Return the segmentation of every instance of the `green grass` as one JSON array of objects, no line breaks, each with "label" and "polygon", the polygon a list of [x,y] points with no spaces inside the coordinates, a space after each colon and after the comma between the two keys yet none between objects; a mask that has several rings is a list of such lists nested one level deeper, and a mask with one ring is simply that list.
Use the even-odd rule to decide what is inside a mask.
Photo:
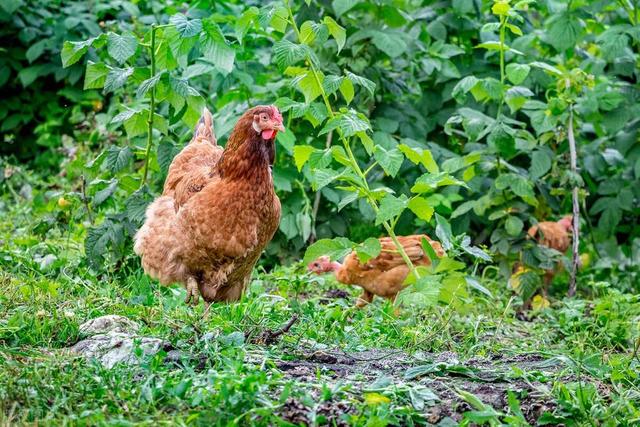
[{"label": "green grass", "polygon": [[[99,273],[88,266],[82,254],[82,224],[67,225],[55,207],[56,193],[36,192],[36,201],[17,203],[12,193],[2,197],[0,304],[0,419],[3,424],[73,425],[186,424],[203,425],[294,425],[298,423],[366,425],[426,425],[430,420],[445,425],[474,422],[522,425],[537,401],[545,405],[534,418],[540,423],[578,425],[632,425],[640,422],[640,363],[633,350],[639,335],[640,297],[622,293],[603,283],[586,290],[591,299],[555,300],[551,308],[534,314],[530,321],[519,321],[515,313],[520,302],[490,270],[482,283],[494,294],[493,298],[474,292],[461,310],[444,307],[421,312],[404,311],[397,317],[389,302],[378,301],[362,311],[352,308],[359,290],[338,285],[332,279],[307,276],[301,266],[280,267],[268,273],[258,271],[247,295],[238,304],[213,306],[205,319],[202,306],[193,309],[184,305],[184,289],[159,286],[144,275],[133,256],[117,269]],[[79,324],[103,314],[120,314],[142,324],[141,334],[163,338],[184,356],[180,363],[166,363],[164,351],[133,366],[118,365],[111,370],[66,350],[79,340]],[[427,388],[442,397],[453,395],[450,413],[434,419],[431,406],[422,404],[419,395]],[[498,388],[485,374],[499,375],[501,387],[514,391],[497,408],[482,400],[482,387]],[[345,375],[330,372],[325,365],[353,354],[381,354],[366,361],[349,362],[358,369]],[[283,326],[296,313],[300,320],[272,346],[255,343],[260,333]],[[406,369],[442,359],[443,355],[455,355],[456,362],[437,366],[428,373],[409,379]],[[43,235],[36,232],[43,219],[54,215],[58,224]],[[548,366],[519,363],[532,355],[548,362]],[[300,364],[304,377],[282,367],[284,362]],[[348,290],[349,298],[327,297],[328,290]],[[369,376],[387,362],[391,368],[377,378]],[[478,389],[480,403],[464,392]],[[319,350],[328,360],[318,359]]]}]

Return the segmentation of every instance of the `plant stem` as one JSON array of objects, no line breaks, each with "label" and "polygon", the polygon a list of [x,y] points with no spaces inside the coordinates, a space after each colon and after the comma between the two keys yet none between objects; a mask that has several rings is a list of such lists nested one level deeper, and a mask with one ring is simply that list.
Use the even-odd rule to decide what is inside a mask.
[{"label": "plant stem", "polygon": [[[578,187],[574,184],[572,191],[572,204],[573,216],[572,225],[573,229],[572,248],[572,267],[569,286],[568,295],[570,297],[574,296],[576,292],[576,278],[579,260],[579,215],[580,211],[579,206],[579,198]],[[577,175],[577,156],[573,125],[573,105],[569,105],[568,133],[568,137],[570,152],[570,165],[571,171],[574,177]]]},{"label": "plant stem", "polygon": [[507,25],[508,18],[504,16],[500,16],[500,23],[499,38],[500,48],[499,52],[500,70],[501,94],[500,104],[499,102],[497,117],[500,117],[502,107],[504,102],[504,97],[503,88],[505,80],[505,53],[504,51],[505,43],[506,23]]},{"label": "plant stem", "polygon": [[[148,175],[148,171],[150,152],[152,143],[155,102],[155,85],[150,92],[150,105],[147,123],[148,123],[148,132],[144,166],[143,179],[140,185],[141,189],[146,183]],[[151,31],[151,44],[150,48],[151,52],[151,67],[150,78],[154,77],[156,72],[155,53],[156,30],[157,28],[155,24],[152,24]]]},{"label": "plant stem", "polygon": [[[312,222],[313,220],[312,234],[310,240],[311,242],[315,242],[316,238],[316,231],[315,229],[317,213],[319,209],[319,207],[321,196],[321,192],[317,191],[315,195],[312,210]],[[327,133],[325,148],[328,149],[331,147],[333,135],[333,130]],[[291,115],[288,116],[291,117]]]},{"label": "plant stem", "polygon": [[[365,175],[359,165],[351,149],[349,141],[343,134],[339,126],[336,130],[341,141],[349,158],[352,169],[362,179],[362,187],[367,195],[367,199],[376,214],[379,210],[376,199],[372,195]],[[419,274],[403,247],[400,243],[392,227],[388,221],[383,221],[383,226],[394,243],[399,253],[416,278],[420,278]],[[322,98],[327,109],[327,113],[331,119],[335,118],[329,98],[325,92],[319,77],[318,70],[313,62],[310,58],[308,61],[309,67],[320,90]],[[287,9],[290,21],[299,42],[301,42],[301,36],[288,0],[285,0],[285,5]]]}]

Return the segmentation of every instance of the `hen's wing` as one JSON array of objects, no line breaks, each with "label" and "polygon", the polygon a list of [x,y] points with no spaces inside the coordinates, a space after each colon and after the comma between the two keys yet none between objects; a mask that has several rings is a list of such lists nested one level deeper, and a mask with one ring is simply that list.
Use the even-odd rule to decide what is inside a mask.
[{"label": "hen's wing", "polygon": [[217,175],[217,164],[221,157],[223,150],[217,144],[213,129],[212,117],[209,111],[205,109],[201,118],[196,127],[193,139],[173,160],[169,168],[164,187],[163,196],[173,197],[176,211],[189,200],[192,195],[198,192]]},{"label": "hen's wing", "polygon": [[[430,265],[431,263],[429,258],[422,247],[422,238],[426,239],[439,257],[444,256],[444,252],[439,242],[434,241],[426,235],[413,235],[409,236],[399,236],[398,241],[403,247],[407,255],[414,265]],[[364,268],[386,271],[398,266],[405,264],[405,262],[400,254],[391,238],[387,237],[379,239],[382,247],[380,255],[366,263]]]}]

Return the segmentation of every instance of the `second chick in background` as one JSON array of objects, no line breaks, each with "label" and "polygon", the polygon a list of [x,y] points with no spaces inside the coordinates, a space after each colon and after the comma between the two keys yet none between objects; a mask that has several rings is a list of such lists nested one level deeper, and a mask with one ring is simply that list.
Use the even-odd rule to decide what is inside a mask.
[{"label": "second chick in background", "polygon": [[[364,289],[356,304],[357,307],[363,307],[372,302],[374,296],[380,296],[394,301],[397,295],[404,287],[405,280],[409,274],[410,269],[401,256],[391,238],[385,237],[379,239],[381,246],[381,253],[364,264],[359,261],[357,254],[353,252],[346,256],[342,264],[338,262],[333,262],[327,257],[321,257],[308,265],[308,271],[320,274],[333,272],[340,283],[359,286]],[[445,253],[440,243],[431,239],[426,235],[398,236],[400,242],[414,266],[431,266],[431,261],[421,245],[423,237],[431,245],[438,257],[443,257]]]}]

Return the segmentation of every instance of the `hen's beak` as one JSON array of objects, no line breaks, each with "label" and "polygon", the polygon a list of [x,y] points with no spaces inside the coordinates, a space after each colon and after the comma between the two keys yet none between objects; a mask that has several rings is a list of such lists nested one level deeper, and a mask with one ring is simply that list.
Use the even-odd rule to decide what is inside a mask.
[{"label": "hen's beak", "polygon": [[274,122],[273,125],[273,129],[281,132],[285,132],[285,129],[282,123],[280,122]]}]

